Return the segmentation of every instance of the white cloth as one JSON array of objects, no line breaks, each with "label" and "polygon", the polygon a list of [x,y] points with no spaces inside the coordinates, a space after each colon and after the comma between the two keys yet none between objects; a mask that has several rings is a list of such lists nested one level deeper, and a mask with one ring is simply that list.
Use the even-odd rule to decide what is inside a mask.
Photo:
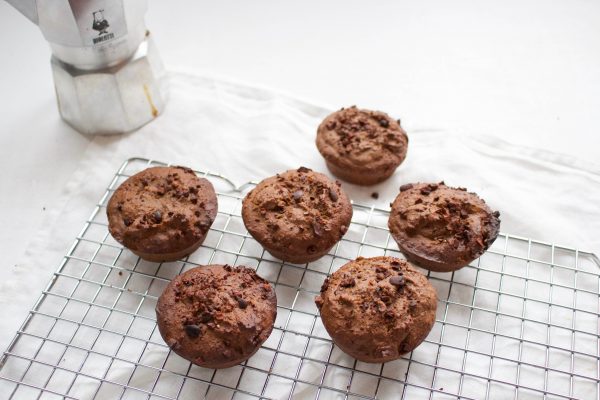
[{"label": "white cloth", "polygon": [[[314,144],[316,127],[330,109],[277,92],[183,72],[170,73],[170,98],[165,114],[136,132],[116,137],[97,137],[89,146],[81,164],[66,187],[54,212],[48,215],[43,229],[35,235],[23,261],[14,269],[2,271],[0,301],[3,317],[0,321],[0,348],[5,348],[50,277],[122,162],[130,157],[139,156],[223,174],[239,184],[258,180],[284,170],[304,166],[327,173],[324,163]],[[428,131],[416,126],[404,126],[410,138],[408,157],[392,178],[378,185],[366,188],[344,184],[344,188],[355,202],[389,207],[401,184],[417,181],[444,181],[451,186],[463,186],[476,192],[501,213],[503,232],[600,253],[600,219],[598,215],[600,200],[600,171],[573,158],[534,149],[517,147],[485,134],[466,137],[457,132]],[[402,110],[387,110],[393,117]],[[376,201],[370,196],[373,192],[380,194]]]}]

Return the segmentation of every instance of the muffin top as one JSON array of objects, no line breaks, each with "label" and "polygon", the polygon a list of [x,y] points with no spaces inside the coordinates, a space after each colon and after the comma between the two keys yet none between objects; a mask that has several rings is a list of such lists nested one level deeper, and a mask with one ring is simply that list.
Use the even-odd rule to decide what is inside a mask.
[{"label": "muffin top", "polygon": [[346,264],[326,279],[321,289],[321,293],[315,300],[325,326],[335,342],[343,350],[358,359],[369,362],[383,362],[395,359],[417,346],[427,335],[434,323],[437,304],[436,292],[427,279],[405,260],[384,256],[369,258],[359,258]]},{"label": "muffin top", "polygon": [[408,145],[408,138],[406,133],[401,127],[399,122],[391,118],[384,112],[359,109],[355,106],[344,108],[329,115],[318,127],[316,143],[320,152],[325,159],[339,167],[358,168],[369,170],[387,170],[391,166],[396,167],[405,159]]},{"label": "muffin top", "polygon": [[497,237],[500,225],[499,212],[491,210],[483,199],[463,188],[453,188],[441,183],[419,183],[402,185],[400,192],[393,203],[389,221],[389,227],[393,238],[397,241],[401,251],[408,257],[424,267],[440,271],[451,270],[462,267],[483,254]]},{"label": "muffin top", "polygon": [[276,295],[271,285],[249,268],[224,265],[209,265],[194,268],[174,278],[159,298],[156,309],[158,326],[163,339],[176,353],[196,364],[213,368],[221,368],[239,363],[252,355],[271,333],[277,312]]},{"label": "muffin top", "polygon": [[247,229],[255,239],[265,247],[291,254],[313,254],[326,251],[344,235],[351,221],[352,209],[350,202],[339,182],[333,182],[324,175],[303,167],[296,170],[290,170],[261,181],[243,200],[242,216]]},{"label": "muffin top", "polygon": [[152,167],[138,173],[129,178],[118,187],[108,203],[107,212],[110,234],[119,242],[133,251],[157,254],[175,252],[188,248],[204,237],[215,218],[217,213],[217,198],[212,185],[207,179],[197,177],[191,169],[183,167]]}]

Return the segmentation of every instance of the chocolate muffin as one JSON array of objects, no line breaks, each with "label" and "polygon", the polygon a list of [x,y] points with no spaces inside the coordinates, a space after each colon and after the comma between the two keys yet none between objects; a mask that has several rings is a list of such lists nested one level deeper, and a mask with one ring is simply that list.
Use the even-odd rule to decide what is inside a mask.
[{"label": "chocolate muffin", "polygon": [[359,258],[346,264],[326,279],[321,289],[321,294],[314,300],[319,309],[324,326],[336,345],[346,353],[361,361],[375,363],[381,363],[394,360],[416,348],[426,337],[434,325],[437,305],[436,291],[426,278],[405,260],[384,256],[371,258]]},{"label": "chocolate muffin", "polygon": [[207,179],[197,177],[191,169],[183,167],[152,167],[138,173],[128,179],[120,185],[112,196],[107,207],[107,212],[110,234],[119,242],[143,259],[156,262],[173,261],[190,254],[202,244],[217,214],[217,198],[212,185]]},{"label": "chocolate muffin", "polygon": [[325,118],[318,128],[316,142],[317,148],[326,161],[327,166],[332,173],[343,180],[360,185],[370,185],[378,183],[390,177],[406,157],[408,142],[407,133],[400,127],[400,122],[389,117],[386,113],[361,109],[354,106],[348,108],[343,108]]},{"label": "chocolate muffin", "polygon": [[393,203],[388,223],[392,235],[404,255],[418,265],[431,270],[441,272],[453,271],[466,265],[483,254],[496,239],[499,231],[500,221],[498,211],[492,211],[485,202],[474,193],[468,192],[463,188],[451,188],[441,182],[436,184],[424,183],[407,184],[402,186],[398,195]]},{"label": "chocolate muffin", "polygon": [[245,226],[251,235],[270,253],[275,257],[293,263],[305,263],[313,261],[325,255],[341,238],[346,232],[352,218],[352,208],[348,197],[343,191],[339,182],[333,182],[324,175],[303,167],[291,170],[263,180],[243,199],[242,215]]},{"label": "chocolate muffin", "polygon": [[226,265],[208,265],[191,269],[172,280],[159,298],[156,308],[157,322],[160,333],[164,340],[175,353],[197,365],[210,368],[226,368],[240,363],[252,356],[269,336],[272,331],[277,312],[277,303],[275,291],[267,281],[257,275],[253,269],[242,267],[233,267]]}]

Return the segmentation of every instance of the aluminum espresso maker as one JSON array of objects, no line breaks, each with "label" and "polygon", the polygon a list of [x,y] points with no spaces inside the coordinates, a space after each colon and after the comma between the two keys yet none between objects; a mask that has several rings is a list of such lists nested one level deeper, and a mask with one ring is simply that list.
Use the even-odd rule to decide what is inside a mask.
[{"label": "aluminum espresso maker", "polygon": [[147,9],[147,0],[6,0],[28,18],[39,26],[52,51],[51,62],[59,111],[63,119],[80,132],[87,134],[117,134],[134,130],[157,117],[163,110],[166,98],[166,91],[163,66],[149,32],[145,28],[144,15]]}]

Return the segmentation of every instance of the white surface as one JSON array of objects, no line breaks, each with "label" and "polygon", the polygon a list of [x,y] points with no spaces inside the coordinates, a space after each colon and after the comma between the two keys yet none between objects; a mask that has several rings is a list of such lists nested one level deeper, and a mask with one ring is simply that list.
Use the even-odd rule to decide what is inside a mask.
[{"label": "white surface", "polygon": [[[600,123],[600,15],[600,3],[592,1],[503,1],[409,2],[305,1],[292,4],[270,1],[205,3],[192,1],[164,2],[153,0],[146,18],[168,68],[186,66],[196,71],[222,75],[279,89],[334,107],[352,104],[381,109],[401,118],[412,136],[422,130],[459,135],[483,135],[502,139],[510,143],[564,153],[566,163],[580,162],[586,169],[599,171],[596,154],[600,141],[596,132]],[[29,242],[49,211],[58,213],[59,195],[78,165],[89,141],[62,123],[57,114],[50,73],[48,48],[37,28],[5,3],[0,1],[0,53],[2,57],[0,140],[1,187],[0,214],[3,279],[17,265]],[[571,219],[542,233],[541,239],[572,244],[596,221],[597,206],[581,209],[574,205],[593,197],[598,183],[572,191],[561,190],[551,178],[559,174],[544,172],[544,190],[525,190],[524,204],[540,204],[534,211],[535,221],[553,221],[553,212]],[[420,171],[419,178],[438,177],[449,180],[449,174],[431,170],[429,165],[409,157],[409,162]],[[519,234],[538,233],[539,226],[528,218],[519,225],[503,225],[504,230]],[[101,150],[128,138],[100,139],[95,145]],[[518,176],[507,187],[520,187],[538,175]],[[479,178],[471,168],[461,173],[460,185]],[[73,236],[72,227],[64,230],[67,244],[59,241],[53,244],[63,252]],[[258,179],[263,167],[245,170],[239,177]],[[151,143],[138,134],[143,146],[156,146],[157,156],[167,144]],[[505,211],[506,194],[492,200],[494,205]],[[205,167],[227,173],[227,161]],[[311,143],[314,127],[305,127],[306,143]],[[56,259],[39,268],[49,272],[56,267]],[[175,127],[169,141],[178,142],[180,133]],[[246,162],[255,161],[254,153],[245,152]],[[34,300],[25,300],[16,306],[28,308]],[[144,147],[131,149],[130,155],[140,155]],[[306,161],[306,156],[297,152],[289,155]],[[33,266],[22,264],[16,270],[25,271]],[[573,237],[566,234],[578,228],[582,230]],[[485,186],[472,188],[487,194]],[[479,175],[483,171],[478,164],[475,170]],[[469,161],[462,153],[455,157]],[[562,209],[545,208],[560,204]],[[220,127],[226,133],[227,121]]]},{"label": "white surface", "polygon": [[[168,109],[162,117],[137,132],[120,137],[96,138],[85,153],[76,171],[45,220],[44,228],[35,235],[20,266],[10,271],[4,271],[0,280],[0,307],[6,317],[0,320],[0,347],[10,339],[64,254],[122,162],[133,154],[204,170],[219,171],[239,183],[301,165],[325,172],[324,162],[314,145],[314,137],[305,133],[313,129],[330,110],[269,91],[183,73],[171,73],[171,97]],[[574,245],[579,244],[584,248],[600,248],[600,238],[591,233],[600,231],[600,220],[593,218],[600,200],[600,177],[548,152],[528,150],[488,136],[464,137],[445,132],[427,130],[408,123],[405,128],[411,133],[408,159],[388,181],[366,189],[345,183],[343,187],[354,201],[384,206],[395,197],[401,184],[416,181],[437,181],[444,179],[450,185],[463,185],[478,192],[495,209],[501,210],[502,230],[543,240]],[[77,257],[107,264],[115,263],[115,249],[102,251],[95,257],[97,246],[83,242],[75,252]],[[499,304],[495,296],[480,304],[482,294],[494,294],[482,288],[497,288],[499,276],[487,277],[483,271],[478,283],[477,305],[493,311]],[[505,264],[487,253],[481,267],[499,270],[502,266],[524,277],[523,264],[517,259],[510,259]],[[237,237],[227,237],[221,241],[217,232],[213,230],[207,242],[226,250],[239,246]],[[542,321],[549,315],[546,307],[531,301],[526,308],[529,318]],[[597,376],[597,363],[577,359],[575,369],[586,376]],[[125,275],[136,263],[137,257],[125,250],[118,262]],[[507,304],[502,301],[502,313],[521,316],[525,306],[519,301]],[[578,297],[577,308],[595,311],[598,305],[596,296]],[[521,293],[523,281],[506,278],[501,289],[508,293]],[[457,301],[468,304],[472,293],[468,287],[460,286],[452,290]],[[571,335],[563,333],[553,335],[552,344],[562,348],[571,347]],[[461,365],[463,352],[443,356],[439,363],[455,366]],[[431,359],[437,350],[430,344],[412,355],[418,359]],[[595,384],[576,388],[579,399],[595,397]],[[469,307],[451,310],[452,320],[466,321],[469,317]],[[514,376],[511,368],[501,369],[493,377],[508,381]],[[203,248],[189,257],[194,262],[206,262],[208,253]],[[43,311],[57,316],[60,310],[51,300],[42,305]],[[235,260],[228,253],[218,253],[213,261],[217,263],[231,263]],[[543,375],[538,373],[534,378],[523,383],[533,387],[543,387]],[[356,258],[355,248],[346,244],[340,251],[342,257]],[[473,268],[465,268],[454,276],[459,282],[473,275]],[[469,361],[469,370],[478,373],[486,367],[486,362]],[[360,226],[353,226],[345,236],[360,240],[362,232]],[[597,290],[597,284],[590,274],[579,279],[586,280],[588,290]],[[417,374],[412,381],[428,387],[431,378]],[[365,256],[381,255],[381,250],[366,246],[361,254]],[[502,325],[505,333],[518,331],[519,319],[514,319],[509,327]],[[101,239],[108,232],[95,226],[90,237]],[[448,288],[434,279],[433,283],[443,299]],[[353,362],[349,356],[340,355],[334,358],[344,366]],[[288,293],[279,298],[280,304],[290,304],[295,296]],[[596,322],[592,314],[588,316],[587,329],[596,332]],[[534,279],[544,279],[544,271],[531,267]],[[95,288],[83,285],[76,292],[91,295]],[[164,355],[165,348],[152,348],[149,353],[157,357]],[[368,393],[370,383],[359,384],[352,389]],[[570,305],[574,300],[555,296],[552,301]],[[259,271],[274,280],[272,265]],[[321,283],[322,276],[313,279],[311,290],[317,290]],[[538,299],[546,297],[532,289],[526,295]],[[75,397],[88,398],[84,384]],[[536,259],[551,259],[546,250],[542,255],[538,249]],[[27,343],[20,345],[20,352],[31,355],[36,350],[26,351]],[[103,209],[93,221],[106,222]],[[57,292],[69,294],[69,290],[59,282]],[[220,204],[221,211],[232,212],[230,204]],[[344,376],[339,376],[335,385],[345,387]],[[173,272],[177,267],[166,262],[162,267]],[[257,258],[262,252],[256,243],[253,254]],[[375,190],[380,194],[376,202],[369,195]],[[495,250],[503,250],[503,239],[499,239]],[[136,309],[138,299],[131,300],[128,307]],[[433,329],[431,339],[434,344],[439,330]],[[444,319],[444,308],[440,307],[437,319]],[[537,335],[546,338],[546,325]],[[103,324],[103,313],[97,321],[90,324]],[[570,194],[583,192],[587,196],[574,197]],[[509,346],[516,351],[519,343],[515,341]],[[481,388],[472,398],[482,398]],[[146,304],[147,311],[153,311],[153,305]],[[355,214],[353,218],[356,223],[362,217]],[[433,274],[447,279],[449,274]],[[579,316],[576,327],[584,324]],[[385,220],[381,217],[379,226],[385,226]],[[68,266],[82,264],[72,260]],[[288,280],[294,274],[287,270]],[[226,374],[234,376],[235,368]],[[566,285],[574,284],[566,277]],[[578,218],[589,222],[582,225]],[[368,241],[375,240],[371,232]],[[283,317],[276,326],[281,328]],[[508,352],[508,344],[501,348]],[[109,238],[108,243],[117,244]]]}]

